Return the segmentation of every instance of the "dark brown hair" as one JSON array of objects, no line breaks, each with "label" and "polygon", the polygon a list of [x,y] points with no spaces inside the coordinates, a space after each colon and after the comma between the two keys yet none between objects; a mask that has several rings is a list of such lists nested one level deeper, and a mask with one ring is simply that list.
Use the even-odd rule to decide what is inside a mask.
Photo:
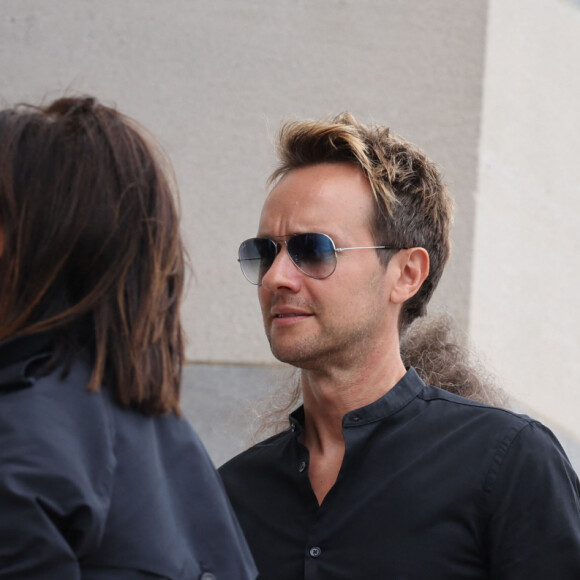
[{"label": "dark brown hair", "polygon": [[[403,330],[416,318],[425,314],[427,305],[440,279],[450,254],[450,231],[453,203],[436,165],[413,145],[383,126],[368,126],[361,123],[349,112],[330,119],[287,122],[281,127],[278,144],[279,166],[270,177],[270,183],[274,183],[291,170],[319,163],[345,162],[357,165],[369,180],[377,205],[373,230],[376,245],[389,245],[399,248],[422,247],[428,251],[430,259],[430,272],[418,293],[404,304],[401,314],[400,326]],[[386,265],[393,253],[378,252]]]},{"label": "dark brown hair", "polygon": [[54,363],[68,360],[80,349],[89,350],[94,365],[88,389],[97,391],[104,380],[113,383],[120,403],[151,415],[177,411],[184,350],[179,313],[184,273],[184,257],[174,197],[172,171],[161,150],[136,122],[90,97],[58,99],[46,107],[17,106],[0,112],[0,228],[3,233],[4,248],[0,260],[0,340],[47,331],[54,333],[57,348]]}]

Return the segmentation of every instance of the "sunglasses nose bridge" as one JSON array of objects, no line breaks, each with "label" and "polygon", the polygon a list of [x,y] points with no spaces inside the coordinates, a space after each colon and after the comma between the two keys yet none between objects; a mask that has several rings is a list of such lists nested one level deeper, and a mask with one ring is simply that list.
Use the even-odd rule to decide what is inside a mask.
[{"label": "sunglasses nose bridge", "polygon": [[292,249],[293,244],[295,244],[296,237],[292,235],[289,239],[281,240],[285,247],[286,253],[288,257],[294,266],[300,270],[301,270],[300,266],[297,259],[296,254]]},{"label": "sunglasses nose bridge", "polygon": [[259,284],[267,288],[274,289],[282,286],[287,287],[293,287],[297,283],[292,279],[296,278],[294,272],[298,273],[300,269],[295,262],[288,249],[288,240],[272,240],[276,248],[276,253],[268,268],[262,274]]},{"label": "sunglasses nose bridge", "polygon": [[[299,248],[301,237],[300,235],[295,235],[286,240],[281,240],[278,244],[282,243],[285,245],[286,253],[293,266],[299,270],[302,273],[312,277],[307,268],[304,267],[303,258],[300,256],[304,253]],[[278,254],[281,250],[279,245]]]},{"label": "sunglasses nose bridge", "polygon": [[301,270],[300,266],[298,262],[295,254],[293,254],[291,245],[289,246],[294,238],[291,238],[287,240],[281,240],[276,242],[277,248],[276,259],[280,259],[280,254],[285,254],[293,266]]}]

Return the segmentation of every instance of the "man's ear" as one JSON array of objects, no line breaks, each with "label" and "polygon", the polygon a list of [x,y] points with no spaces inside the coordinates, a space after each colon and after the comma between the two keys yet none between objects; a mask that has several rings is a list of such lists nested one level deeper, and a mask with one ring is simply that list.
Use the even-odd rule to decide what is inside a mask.
[{"label": "man's ear", "polygon": [[388,267],[393,267],[393,278],[394,282],[391,289],[390,298],[392,303],[401,304],[405,302],[417,293],[429,273],[430,260],[428,252],[423,247],[416,247],[400,251],[392,257]]}]

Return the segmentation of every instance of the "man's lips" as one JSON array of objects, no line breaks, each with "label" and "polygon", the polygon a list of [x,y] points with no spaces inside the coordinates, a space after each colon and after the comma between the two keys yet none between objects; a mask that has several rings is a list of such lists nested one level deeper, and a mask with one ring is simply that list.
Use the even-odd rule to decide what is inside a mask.
[{"label": "man's lips", "polygon": [[300,313],[288,313],[286,314],[275,314],[274,317],[275,318],[298,317],[299,316],[310,316],[310,314]]},{"label": "man's lips", "polygon": [[281,309],[273,309],[271,312],[271,317],[274,323],[288,323],[297,322],[308,317],[313,316],[311,312],[293,309],[288,309],[285,308]]},{"label": "man's lips", "polygon": [[276,308],[271,311],[271,316],[275,318],[295,317],[300,316],[310,316],[313,314],[310,312],[296,309],[282,308]]}]

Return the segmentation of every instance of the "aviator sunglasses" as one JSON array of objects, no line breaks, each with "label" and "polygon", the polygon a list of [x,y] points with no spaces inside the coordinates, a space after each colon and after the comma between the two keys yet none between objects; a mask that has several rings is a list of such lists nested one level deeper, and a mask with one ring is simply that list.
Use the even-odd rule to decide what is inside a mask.
[{"label": "aviator sunglasses", "polygon": [[267,238],[252,238],[242,242],[239,249],[238,258],[243,274],[249,282],[255,285],[261,285],[264,276],[269,270],[282,247],[282,243],[286,245],[288,255],[295,266],[306,275],[315,279],[324,279],[328,277],[335,271],[337,262],[337,253],[349,250],[376,249],[387,249],[396,250],[400,249],[390,246],[373,246],[338,248],[335,245],[333,240],[328,235],[320,233],[302,233],[290,235],[288,240],[277,241]]}]

